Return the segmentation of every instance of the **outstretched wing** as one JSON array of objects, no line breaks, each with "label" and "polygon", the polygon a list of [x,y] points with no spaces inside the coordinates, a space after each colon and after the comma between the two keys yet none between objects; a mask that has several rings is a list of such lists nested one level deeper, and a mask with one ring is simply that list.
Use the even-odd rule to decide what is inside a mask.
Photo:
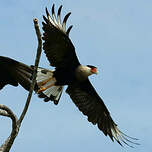
[{"label": "outstretched wing", "polygon": [[18,86],[18,82],[19,83],[27,90],[29,90],[31,83],[31,79],[33,71],[31,67],[22,63],[7,57],[0,56],[0,72],[1,70],[0,75],[0,89],[2,89],[5,85],[9,84],[14,86]]},{"label": "outstretched wing", "polygon": [[72,27],[71,25],[66,31],[66,22],[71,13],[69,13],[64,17],[63,22],[62,24],[61,19],[61,12],[62,6],[60,6],[58,10],[57,17],[56,17],[54,9],[54,5],[53,3],[52,10],[52,15],[51,17],[46,7],[46,11],[47,17],[43,16],[45,22],[42,22],[44,31],[43,36],[44,43],[43,44],[43,48],[49,61],[51,66],[58,67],[65,67],[70,65],[71,66],[75,66],[79,65],[79,62],[75,52],[75,49],[70,39],[69,38],[69,33]]},{"label": "outstretched wing", "polygon": [[115,123],[112,119],[108,110],[105,105],[103,101],[98,95],[88,79],[86,81],[82,82],[74,82],[73,84],[69,85],[66,91],[68,93],[75,104],[84,115],[88,116],[88,121],[91,122],[95,125],[97,124],[98,128],[107,136],[108,135],[114,142],[113,138],[114,139],[121,145],[122,145],[121,142],[123,142],[128,145],[127,141],[132,143],[137,144],[137,143],[130,141],[129,138],[137,140],[134,138],[130,137],[126,135],[120,131]]}]

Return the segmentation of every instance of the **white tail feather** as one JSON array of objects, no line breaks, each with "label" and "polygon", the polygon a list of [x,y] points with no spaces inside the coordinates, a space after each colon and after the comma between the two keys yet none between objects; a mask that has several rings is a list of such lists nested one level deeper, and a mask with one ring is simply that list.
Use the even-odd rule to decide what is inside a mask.
[{"label": "white tail feather", "polygon": [[37,73],[37,78],[36,79],[37,83],[39,83],[46,80],[47,79],[51,77],[53,77],[53,72],[54,71],[41,68],[38,68]]},{"label": "white tail feather", "polygon": [[53,96],[54,98],[54,100],[58,101],[61,95],[63,88],[63,86],[53,86],[53,87],[46,89],[48,90],[43,91],[44,94],[49,97]]},{"label": "white tail feather", "polygon": [[[37,73],[37,79],[36,77],[37,84],[39,88],[42,87],[48,88],[46,87],[48,86],[55,83],[56,81],[56,80],[53,76],[53,71],[41,68],[38,68]],[[64,87],[62,86],[54,86],[50,87],[44,91],[42,93],[49,98],[51,99],[49,100],[57,101],[59,100],[62,93]],[[44,85],[43,82],[46,81],[46,82]]]}]

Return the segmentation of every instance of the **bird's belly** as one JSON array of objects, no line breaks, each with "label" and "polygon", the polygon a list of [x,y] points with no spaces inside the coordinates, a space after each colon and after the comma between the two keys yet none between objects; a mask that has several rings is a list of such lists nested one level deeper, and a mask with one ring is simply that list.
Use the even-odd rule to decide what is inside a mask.
[{"label": "bird's belly", "polygon": [[54,76],[56,80],[56,84],[54,85],[68,85],[74,81],[75,77],[74,72],[70,70],[56,70],[55,72],[54,70],[54,74],[53,78]]}]

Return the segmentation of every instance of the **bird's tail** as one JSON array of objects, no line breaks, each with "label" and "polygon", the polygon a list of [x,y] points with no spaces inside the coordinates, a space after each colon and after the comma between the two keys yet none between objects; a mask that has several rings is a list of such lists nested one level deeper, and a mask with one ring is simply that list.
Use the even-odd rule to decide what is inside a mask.
[{"label": "bird's tail", "polygon": [[[54,102],[54,104],[58,104],[60,98],[63,90],[63,86],[54,86],[48,87],[49,85],[54,83],[53,75],[53,71],[51,70],[46,69],[42,68],[39,67],[37,70],[36,84],[34,89],[35,91],[38,95],[38,97],[43,98],[45,102],[51,101],[50,100]],[[16,73],[19,75],[16,78],[20,85],[21,85],[27,90],[29,90],[32,82],[32,74],[34,69],[33,66],[29,66],[22,63],[19,63],[17,67],[16,68]],[[46,90],[39,93],[38,94],[38,90],[42,87],[48,88]]]},{"label": "bird's tail", "polygon": [[37,92],[40,95],[37,95],[41,98],[44,98],[44,101],[47,102],[50,100],[54,101],[54,104],[58,104],[60,98],[63,90],[64,86],[56,86],[54,85],[55,81],[55,79],[53,77],[53,72],[52,70],[48,70],[43,68],[38,68],[37,72],[37,76],[36,80],[38,88],[39,89],[43,87],[44,88],[48,88],[46,89],[45,90],[40,92],[41,93]]},{"label": "bird's tail", "polygon": [[[32,81],[32,75],[34,70],[34,66],[29,66],[23,63],[17,61],[13,59],[6,57],[0,56],[0,68],[2,72],[0,75],[0,89],[2,89],[5,85],[9,84],[14,86],[18,86],[19,83],[24,89],[25,89],[29,91]],[[42,68],[38,68],[37,73],[36,84],[34,88],[35,92],[37,93],[41,86],[46,87],[48,86],[48,88],[37,95],[41,98],[44,98],[45,103],[46,102],[50,100],[54,101],[54,104],[58,104],[58,102],[61,96],[63,90],[63,86],[53,86],[49,87],[51,83],[54,83],[54,79],[50,79],[53,77],[53,71]],[[45,81],[45,84],[42,84],[44,83]],[[43,83],[41,83],[42,81]]]}]

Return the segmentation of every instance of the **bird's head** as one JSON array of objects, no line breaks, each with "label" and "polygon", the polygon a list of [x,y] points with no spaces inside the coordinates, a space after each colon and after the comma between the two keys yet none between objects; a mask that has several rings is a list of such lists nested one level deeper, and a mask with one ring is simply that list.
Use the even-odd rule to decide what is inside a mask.
[{"label": "bird's head", "polygon": [[89,76],[93,74],[97,74],[98,72],[97,73],[97,68],[95,66],[89,65],[83,66],[85,65],[81,65],[77,67],[79,68],[76,69],[76,77],[80,80],[82,81],[83,80],[87,79],[88,77]]},{"label": "bird's head", "polygon": [[97,67],[91,65],[87,65],[88,68],[89,66],[91,74],[98,74]]}]

